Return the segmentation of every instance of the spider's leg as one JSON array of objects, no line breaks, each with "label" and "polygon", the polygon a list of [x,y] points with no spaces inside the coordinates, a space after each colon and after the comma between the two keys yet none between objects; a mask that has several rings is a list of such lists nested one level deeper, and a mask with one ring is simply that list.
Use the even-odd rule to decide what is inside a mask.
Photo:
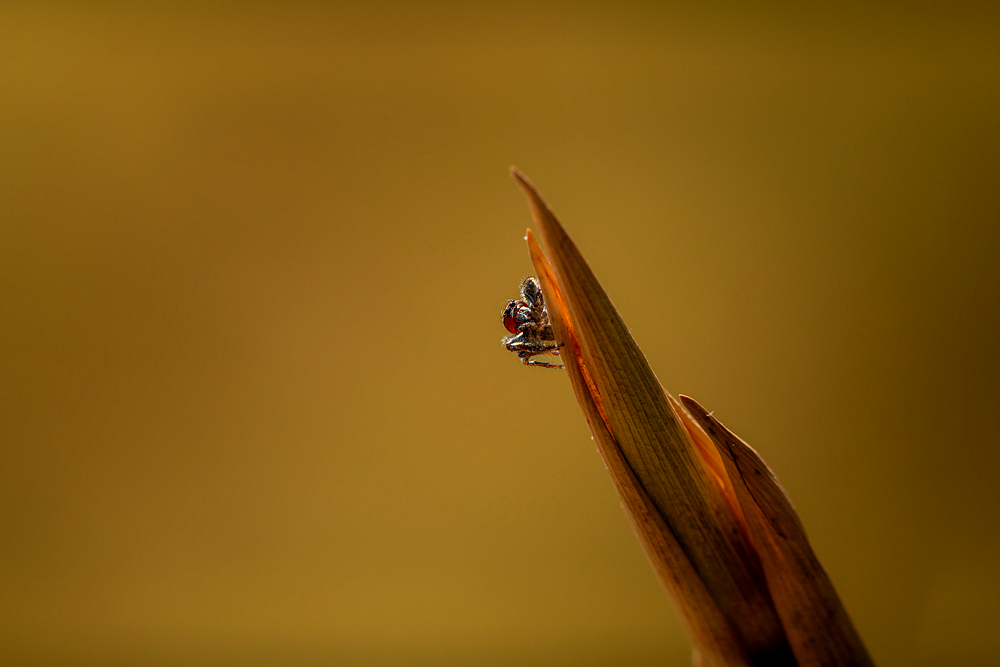
[{"label": "spider's leg", "polygon": [[508,350],[513,351],[523,347],[529,342],[525,340],[523,332],[512,336],[504,337],[501,342]]},{"label": "spider's leg", "polygon": [[532,360],[527,357],[522,357],[522,363],[526,365],[547,368],[564,368],[564,365],[553,364],[545,362],[540,361]]},{"label": "spider's leg", "polygon": [[519,333],[524,333],[528,331],[534,331],[538,329],[539,325],[537,322],[528,320],[518,325],[517,329]]},{"label": "spider's leg", "polygon": [[558,350],[553,346],[541,345],[536,343],[521,351],[517,352],[518,356],[524,365],[552,368],[562,368],[562,365],[553,364],[541,361],[532,360],[531,357],[538,355],[551,354],[558,354]]},{"label": "spider's leg", "polygon": [[559,346],[546,343],[533,343],[528,346],[525,346],[524,353],[530,353],[530,355],[547,355],[560,356],[560,351]]},{"label": "spider's leg", "polygon": [[550,354],[558,354],[558,348],[555,346],[535,341],[527,341],[510,344],[508,347],[509,350],[517,353],[519,357],[523,358],[537,355]]}]

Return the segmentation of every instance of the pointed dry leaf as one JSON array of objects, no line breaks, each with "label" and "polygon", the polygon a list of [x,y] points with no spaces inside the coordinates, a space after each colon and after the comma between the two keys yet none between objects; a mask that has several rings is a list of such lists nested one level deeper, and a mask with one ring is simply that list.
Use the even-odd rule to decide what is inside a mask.
[{"label": "pointed dry leaf", "polygon": [[526,238],[571,383],[632,525],[693,638],[696,665],[869,665],[873,664],[826,574],[810,548],[800,521],[779,483],[754,450],[729,431],[690,398],[682,397],[683,405],[662,389],[615,309],[571,240],[527,179],[513,168],[511,172],[522,188],[551,257],[545,255],[529,229]]},{"label": "pointed dry leaf", "polygon": [[524,176],[512,168],[512,173],[524,192],[548,252],[548,262],[530,234],[529,248],[547,303],[557,305],[554,327],[578,399],[610,470],[618,454],[626,469],[612,474],[624,504],[656,568],[691,630],[704,664],[796,664],[768,590],[765,578],[726,475],[721,475],[718,457],[706,443],[693,441],[611,301],[551,211]]},{"label": "pointed dry leaf", "polygon": [[543,291],[556,337],[562,346],[562,358],[583,413],[627,515],[657,574],[672,600],[700,656],[699,665],[752,665],[742,642],[713,599],[662,515],[636,478],[609,429],[603,406],[581,357],[579,345],[551,267],[529,229],[527,239],[530,256]]}]

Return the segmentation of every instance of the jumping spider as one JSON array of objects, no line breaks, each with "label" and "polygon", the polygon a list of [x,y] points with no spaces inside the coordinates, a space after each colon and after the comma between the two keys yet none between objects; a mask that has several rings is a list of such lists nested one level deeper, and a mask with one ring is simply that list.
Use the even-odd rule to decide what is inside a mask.
[{"label": "jumping spider", "polygon": [[534,355],[559,355],[559,347],[555,339],[538,281],[533,277],[526,277],[521,285],[521,300],[511,300],[503,311],[503,325],[513,335],[502,339],[502,343],[510,352],[515,352],[525,365],[549,368],[560,368],[564,366],[530,359]]}]

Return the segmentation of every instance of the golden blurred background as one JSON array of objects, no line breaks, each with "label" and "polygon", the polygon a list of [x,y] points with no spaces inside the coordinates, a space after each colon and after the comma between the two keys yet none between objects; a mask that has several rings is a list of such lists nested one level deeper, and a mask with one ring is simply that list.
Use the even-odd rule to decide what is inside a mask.
[{"label": "golden blurred background", "polygon": [[688,665],[689,644],[626,522],[563,373],[525,368],[500,347],[500,311],[530,269],[522,238],[529,211],[506,170],[513,163],[531,177],[579,244],[670,392],[691,394],[761,452],[782,480],[874,658],[881,665],[993,665],[1000,661],[1000,352],[1000,14],[988,5],[815,8],[711,4],[682,9],[644,4],[494,2],[490,4],[4,4],[0,11],[0,390],[0,665]]}]

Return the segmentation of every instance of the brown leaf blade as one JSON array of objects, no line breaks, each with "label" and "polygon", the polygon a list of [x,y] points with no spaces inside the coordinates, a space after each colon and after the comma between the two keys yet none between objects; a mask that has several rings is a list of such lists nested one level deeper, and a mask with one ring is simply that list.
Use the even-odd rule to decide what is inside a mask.
[{"label": "brown leaf blade", "polygon": [[725,427],[692,398],[681,396],[681,401],[695,421],[717,445],[733,482],[757,552],[760,556],[772,596],[799,665],[846,666],[869,666],[873,663],[825,571],[812,550],[798,516],[780,483],[766,464],[752,448]]},{"label": "brown leaf blade", "polygon": [[548,261],[529,232],[529,247],[573,387],[638,536],[691,633],[704,664],[759,665],[792,665],[796,663],[766,585],[765,576],[740,515],[734,508],[735,496],[714,452],[699,451],[611,301],[569,237],[529,181],[513,168],[512,173],[524,192],[548,252]]},{"label": "brown leaf blade", "polygon": [[529,229],[526,236],[531,259],[548,305],[550,318],[557,338],[563,347],[562,358],[580,406],[633,529],[647,553],[656,572],[671,598],[700,656],[699,665],[752,665],[739,638],[714,601],[657,508],[635,476],[609,429],[602,402],[582,360],[577,336],[570,320],[552,268]]}]

